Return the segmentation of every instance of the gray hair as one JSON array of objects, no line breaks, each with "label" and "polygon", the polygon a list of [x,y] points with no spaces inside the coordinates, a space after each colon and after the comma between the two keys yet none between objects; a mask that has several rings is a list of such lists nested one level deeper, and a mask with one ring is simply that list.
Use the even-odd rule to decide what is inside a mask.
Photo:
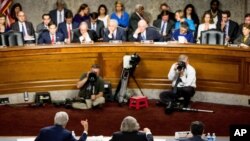
[{"label": "gray hair", "polygon": [[138,4],[135,6],[135,10],[136,12],[139,11],[140,8],[144,6],[142,4]]},{"label": "gray hair", "polygon": [[139,124],[135,118],[131,116],[128,116],[124,118],[121,124],[120,130],[123,132],[129,132],[138,131],[140,127]]},{"label": "gray hair", "polygon": [[81,22],[79,26],[79,28],[84,25],[85,26],[86,26],[88,30],[88,24],[85,22]]},{"label": "gray hair", "polygon": [[68,122],[69,118],[68,114],[66,112],[62,111],[58,112],[55,114],[54,120],[54,124],[63,126],[64,128]]},{"label": "gray hair", "polygon": [[180,61],[187,62],[188,60],[188,56],[183,54],[181,54],[178,59],[178,61]]},{"label": "gray hair", "polygon": [[116,27],[118,26],[118,21],[114,19],[110,19],[110,24],[111,22],[113,23],[117,26]]}]

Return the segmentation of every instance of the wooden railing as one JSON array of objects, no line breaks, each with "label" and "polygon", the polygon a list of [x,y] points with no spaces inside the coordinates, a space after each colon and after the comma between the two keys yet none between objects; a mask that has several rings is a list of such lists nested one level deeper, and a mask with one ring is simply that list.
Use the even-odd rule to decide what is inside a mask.
[{"label": "wooden railing", "polygon": [[[101,65],[101,76],[106,80],[112,83],[113,88],[116,88],[118,82],[121,74],[123,60],[123,56],[127,54],[131,55],[136,52],[140,55],[141,61],[136,69],[135,74],[137,80],[142,88],[157,89],[165,89],[170,88],[171,82],[166,78],[171,65],[175,62],[180,54],[188,54],[190,63],[196,70],[197,74],[197,89],[203,91],[211,91],[250,95],[250,49],[232,48],[221,46],[216,46],[189,44],[152,44],[130,43],[115,44],[103,43],[97,43],[93,44],[77,44],[45,46],[30,46],[20,47],[0,48],[0,94],[12,93],[28,91],[36,91],[61,90],[76,89],[76,83],[82,73],[88,71],[93,63],[97,63]],[[135,82],[131,79],[129,83],[129,87],[136,87]]]}]

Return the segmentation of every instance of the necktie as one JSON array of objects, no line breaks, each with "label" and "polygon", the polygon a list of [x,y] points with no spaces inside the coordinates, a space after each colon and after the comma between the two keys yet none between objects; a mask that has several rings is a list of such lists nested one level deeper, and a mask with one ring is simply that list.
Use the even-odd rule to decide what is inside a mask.
[{"label": "necktie", "polygon": [[26,32],[24,26],[24,24],[22,24],[22,30],[23,36],[26,36]]},{"label": "necktie", "polygon": [[164,22],[162,27],[161,30],[161,35],[165,34],[164,33],[164,29],[166,25],[166,22]]},{"label": "necktie", "polygon": [[55,43],[55,39],[54,35],[51,35],[51,43],[54,44]]},{"label": "necktie", "polygon": [[92,26],[92,30],[95,30],[96,32],[96,25],[94,23]]},{"label": "necktie", "polygon": [[141,36],[142,40],[146,40],[146,38],[142,33]]},{"label": "necktie", "polygon": [[63,13],[59,12],[59,20],[58,24],[62,22],[62,14]]},{"label": "necktie", "polygon": [[174,94],[177,94],[177,87],[179,82],[181,82],[180,76],[179,75],[174,86],[173,91]]},{"label": "necktie", "polygon": [[112,35],[112,38],[114,41],[115,37],[114,32]]},{"label": "necktie", "polygon": [[71,37],[71,33],[70,24],[68,24],[68,38],[70,41]]}]

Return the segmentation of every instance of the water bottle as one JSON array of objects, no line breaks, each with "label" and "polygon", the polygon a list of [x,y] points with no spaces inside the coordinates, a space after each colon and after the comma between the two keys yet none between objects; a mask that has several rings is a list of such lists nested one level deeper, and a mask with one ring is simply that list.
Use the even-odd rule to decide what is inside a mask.
[{"label": "water bottle", "polygon": [[211,139],[212,137],[212,141],[216,141],[216,137],[215,133],[213,133]]},{"label": "water bottle", "polygon": [[210,133],[207,133],[207,137],[206,135],[207,141],[212,141],[212,137],[211,137]]}]

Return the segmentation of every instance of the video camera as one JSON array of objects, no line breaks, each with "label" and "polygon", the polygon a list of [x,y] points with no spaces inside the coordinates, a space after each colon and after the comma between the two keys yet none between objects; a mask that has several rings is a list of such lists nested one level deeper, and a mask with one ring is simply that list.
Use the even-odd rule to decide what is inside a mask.
[{"label": "video camera", "polygon": [[184,70],[186,67],[186,63],[182,61],[179,61],[177,65],[177,70],[180,71]]},{"label": "video camera", "polygon": [[135,53],[136,54],[130,55],[125,55],[123,59],[123,68],[128,69],[133,69],[139,64],[140,60],[140,56]]},{"label": "video camera", "polygon": [[97,76],[95,72],[90,72],[88,75],[88,81],[92,84],[96,82],[97,80]]}]

